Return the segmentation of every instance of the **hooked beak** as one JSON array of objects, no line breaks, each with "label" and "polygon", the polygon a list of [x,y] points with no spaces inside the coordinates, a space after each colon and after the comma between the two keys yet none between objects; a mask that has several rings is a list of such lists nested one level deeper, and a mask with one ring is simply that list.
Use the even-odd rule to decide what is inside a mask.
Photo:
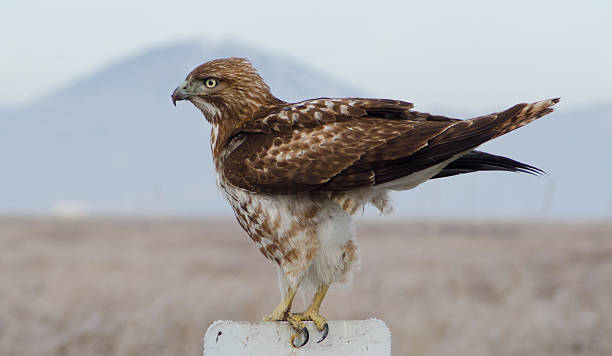
[{"label": "hooked beak", "polygon": [[190,99],[189,98],[193,95],[187,92],[187,82],[184,82],[176,88],[175,89],[172,94],[171,97],[173,105],[176,106],[176,102],[178,101]]}]

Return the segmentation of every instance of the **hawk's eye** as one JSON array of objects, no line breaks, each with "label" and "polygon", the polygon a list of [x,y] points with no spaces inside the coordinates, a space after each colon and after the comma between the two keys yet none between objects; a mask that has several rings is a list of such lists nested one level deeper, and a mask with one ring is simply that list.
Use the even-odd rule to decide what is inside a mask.
[{"label": "hawk's eye", "polygon": [[208,88],[214,88],[217,84],[218,83],[216,79],[212,78],[209,78],[205,80],[205,86]]}]

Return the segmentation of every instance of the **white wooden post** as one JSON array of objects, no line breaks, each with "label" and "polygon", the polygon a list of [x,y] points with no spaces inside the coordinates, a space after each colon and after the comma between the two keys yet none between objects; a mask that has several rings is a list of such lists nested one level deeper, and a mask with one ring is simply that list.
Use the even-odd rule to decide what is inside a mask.
[{"label": "white wooden post", "polygon": [[391,356],[391,335],[389,329],[383,321],[376,319],[352,320],[328,321],[329,333],[326,339],[320,343],[317,343],[321,335],[312,322],[305,323],[310,335],[310,340],[303,347],[295,348],[290,343],[290,339],[294,332],[287,322],[217,321],[210,325],[204,338],[204,356],[237,355],[333,355],[337,356],[348,355],[352,356],[369,355],[376,355]]}]

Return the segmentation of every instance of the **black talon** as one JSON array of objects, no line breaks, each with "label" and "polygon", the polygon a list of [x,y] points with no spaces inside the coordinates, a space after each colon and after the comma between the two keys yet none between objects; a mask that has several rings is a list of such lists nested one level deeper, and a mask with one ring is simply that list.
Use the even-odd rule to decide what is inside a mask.
[{"label": "black talon", "polygon": [[301,334],[303,334],[304,342],[300,345],[296,345],[293,343],[295,340],[295,338],[293,339],[292,344],[294,347],[299,348],[304,346],[309,340],[309,333],[307,328],[305,327],[304,327],[298,332]]},{"label": "black talon", "polygon": [[319,343],[325,340],[328,335],[329,329],[328,323],[325,323],[324,326],[323,330],[323,334],[320,340],[317,341],[317,343]]}]

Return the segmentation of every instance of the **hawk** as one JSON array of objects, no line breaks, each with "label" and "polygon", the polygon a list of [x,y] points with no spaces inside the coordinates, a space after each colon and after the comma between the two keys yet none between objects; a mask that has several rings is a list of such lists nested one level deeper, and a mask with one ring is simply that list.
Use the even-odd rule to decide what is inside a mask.
[{"label": "hawk", "polygon": [[[318,313],[321,303],[331,284],[349,281],[358,259],[352,216],[369,203],[384,213],[391,211],[387,192],[411,189],[428,180],[479,171],[510,171],[537,174],[543,172],[537,168],[505,157],[474,150],[481,144],[520,127],[553,111],[552,106],[558,102],[558,98],[516,105],[504,111],[465,120],[412,111],[413,104],[397,100],[357,98],[321,98],[292,103],[285,102],[275,97],[268,86],[246,58],[228,58],[209,61],[195,68],[171,95],[172,101],[187,100],[196,106],[212,126],[211,146],[218,187],[230,204],[240,225],[255,243],[263,255],[276,264],[281,292],[281,302],[264,321],[288,321],[296,332],[290,341],[301,335],[302,347],[309,339],[303,321],[312,321],[325,338],[329,329],[325,319]],[[291,313],[291,305],[298,289],[313,292],[312,302],[303,313]]]}]

